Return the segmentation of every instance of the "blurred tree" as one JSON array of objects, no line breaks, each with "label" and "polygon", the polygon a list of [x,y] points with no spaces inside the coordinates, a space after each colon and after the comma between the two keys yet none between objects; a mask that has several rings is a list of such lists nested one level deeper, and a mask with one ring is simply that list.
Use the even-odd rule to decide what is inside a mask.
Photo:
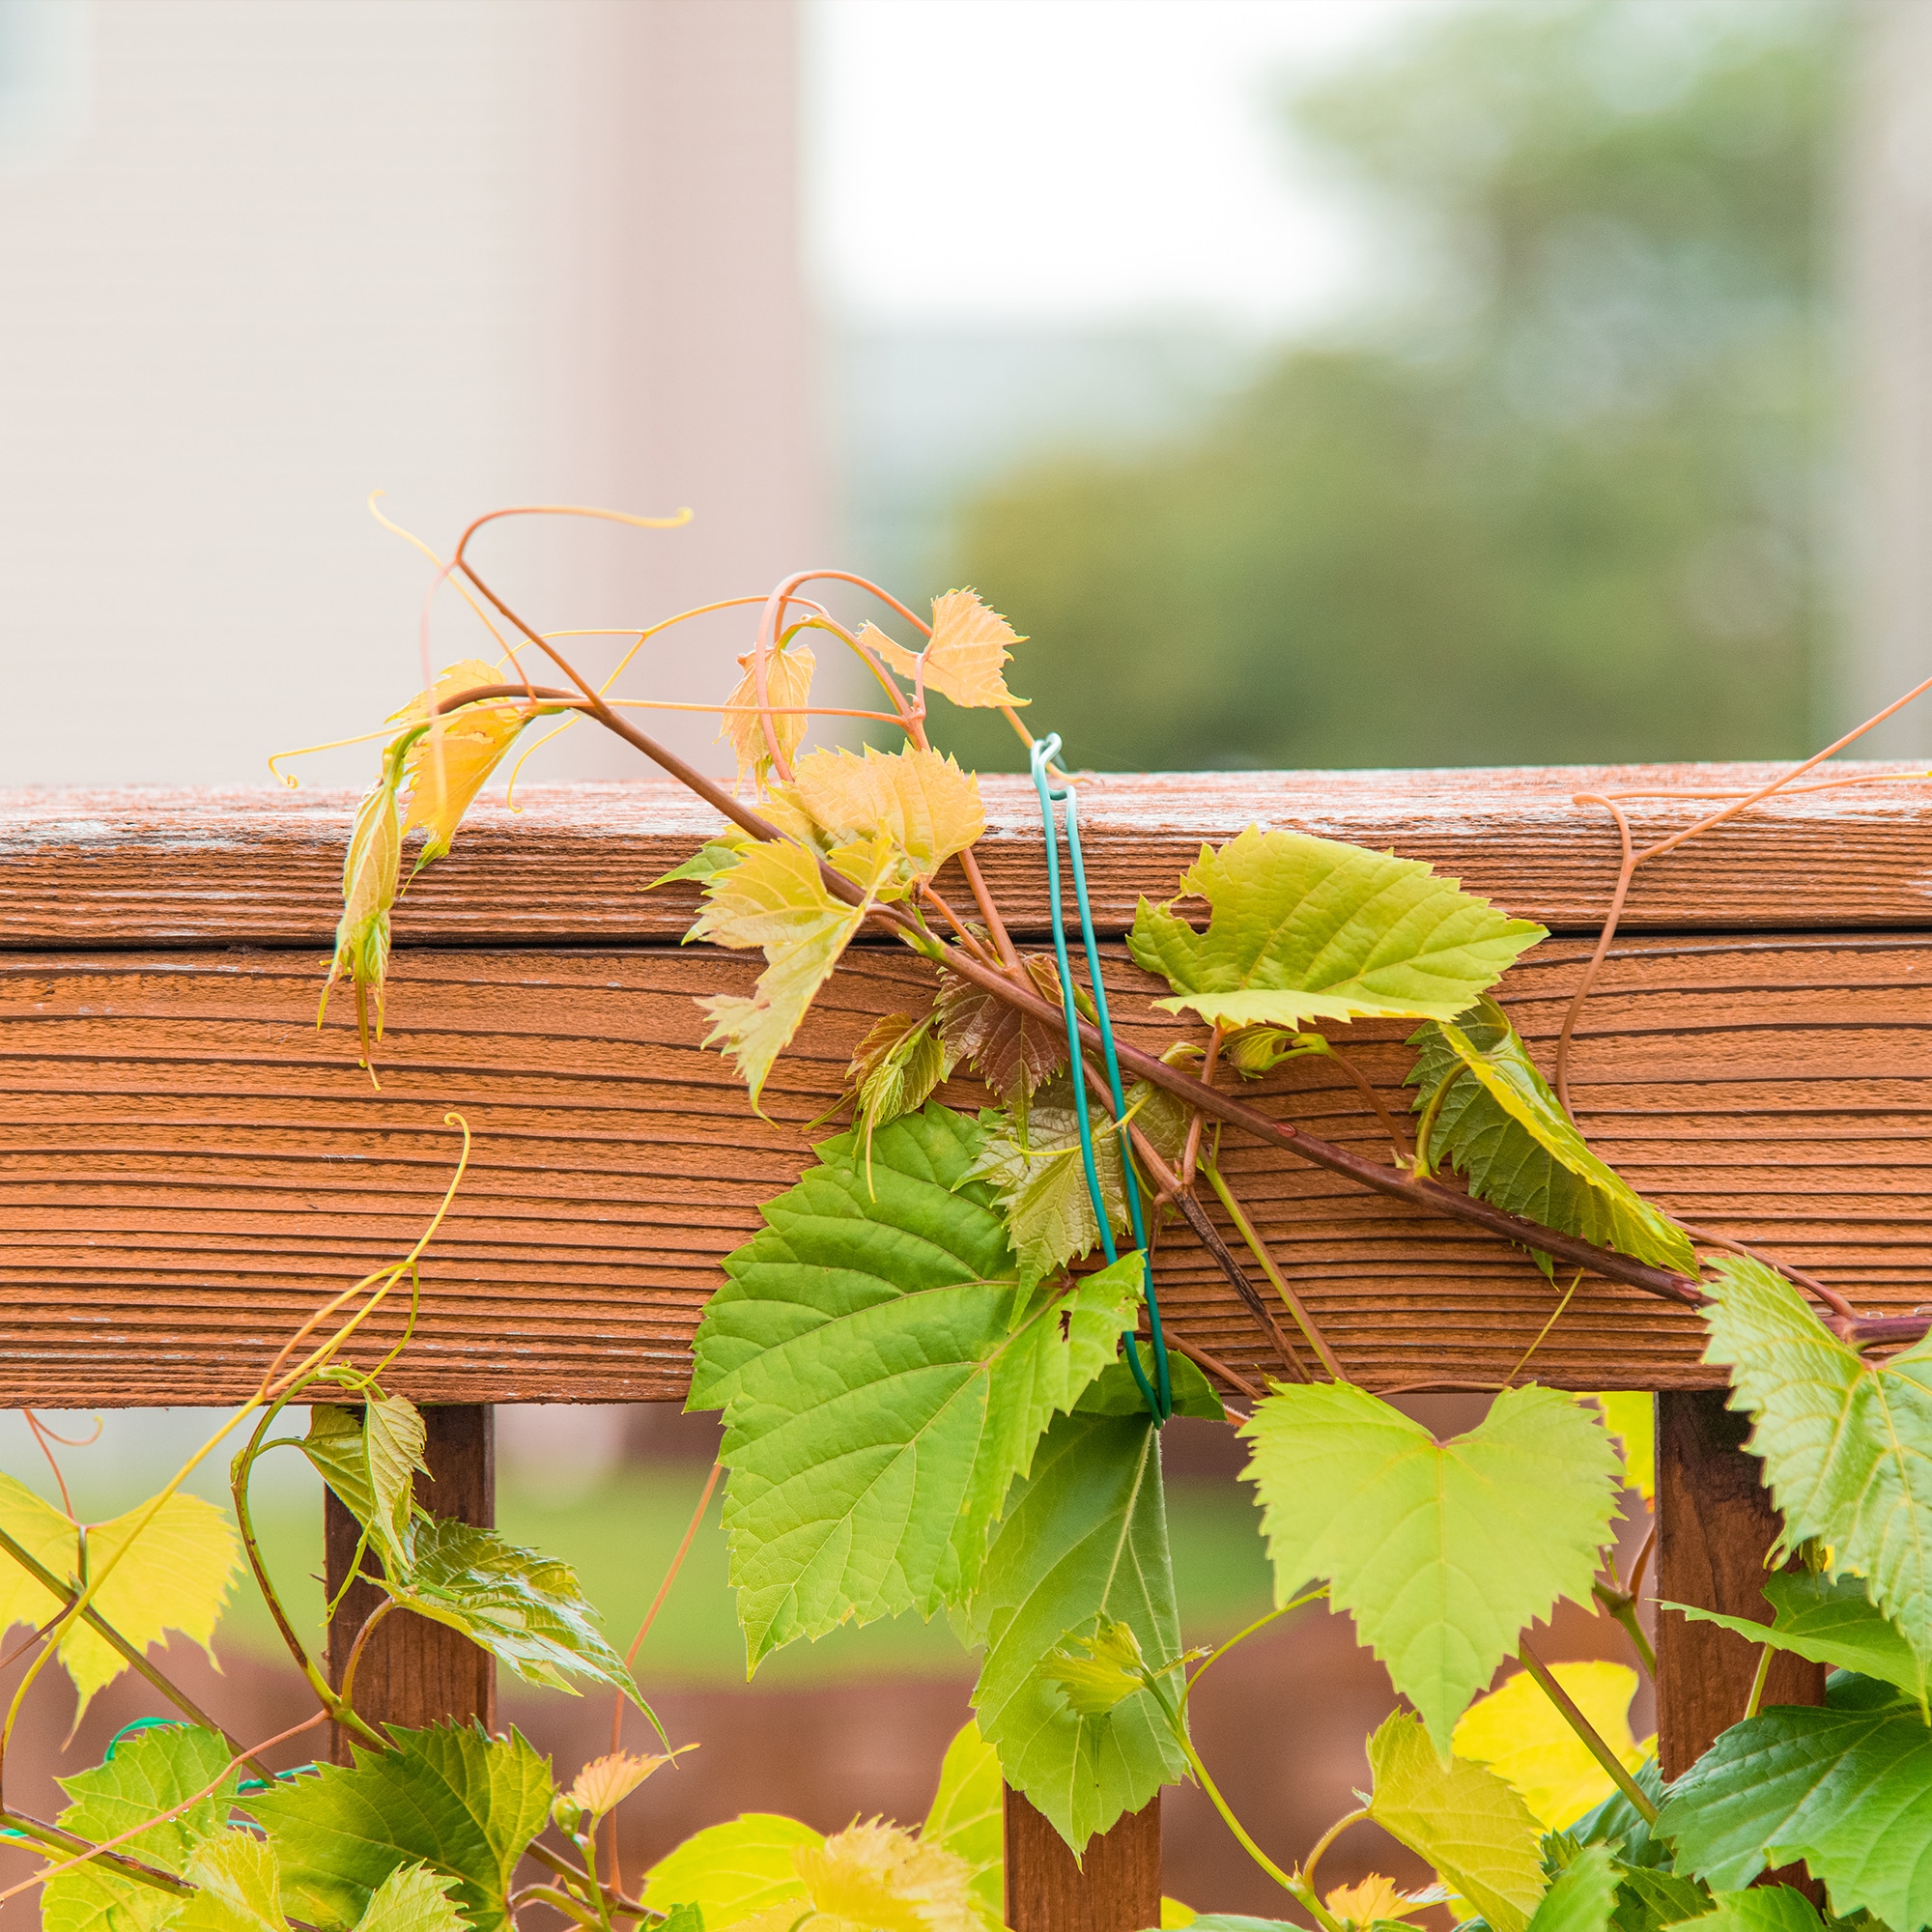
[{"label": "blurred tree", "polygon": [[[1133,458],[1067,457],[1014,475],[966,507],[958,571],[1033,637],[1013,673],[1038,725],[1065,733],[1069,760],[1095,768],[1325,766],[1787,755],[1805,748],[1812,665],[1825,617],[1819,511],[1829,457],[1831,167],[1845,14],[1831,4],[1541,0],[1454,13],[1290,105],[1294,128],[1327,147],[1378,201],[1406,270],[1375,331],[1350,346],[1293,348],[1257,385],[1186,439]],[[1003,720],[948,713],[935,736],[984,768],[1024,761]]]}]

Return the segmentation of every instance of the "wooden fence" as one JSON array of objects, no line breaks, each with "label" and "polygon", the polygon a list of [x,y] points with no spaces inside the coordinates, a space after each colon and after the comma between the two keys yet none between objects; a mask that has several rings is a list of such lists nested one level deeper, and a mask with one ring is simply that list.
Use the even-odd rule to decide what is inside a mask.
[{"label": "wooden fence", "polygon": [[[355,1064],[349,1000],[314,1028],[353,798],[263,790],[0,793],[0,1024],[9,1130],[0,1148],[0,1405],[40,1406],[217,1403],[246,1395],[287,1330],[326,1293],[408,1248],[449,1178],[456,1107],[477,1135],[470,1175],[423,1271],[424,1320],[394,1385],[429,1406],[440,1508],[490,1520],[490,1404],[676,1400],[685,1390],[691,1334],[719,1264],[810,1158],[803,1126],[832,1106],[850,1049],[872,1016],[924,1001],[927,968],[891,945],[856,947],[767,1090],[764,1122],[717,1055],[701,1052],[694,995],[748,990],[757,959],[677,944],[697,906],[694,889],[641,890],[714,827],[713,814],[668,783],[532,788],[520,814],[487,802],[400,905],[380,1093]],[[1593,1143],[1635,1186],[1697,1225],[1770,1243],[1876,1313],[1906,1313],[1928,1299],[1932,807],[1921,785],[1780,797],[1642,869],[1576,1042],[1571,1093]],[[1200,845],[1260,821],[1421,857],[1553,933],[1498,989],[1532,1047],[1551,1042],[1614,882],[1618,845],[1605,812],[1571,800],[1605,785],[1726,785],[1771,775],[1763,768],[1099,777],[1082,783],[1082,825],[1117,1017],[1128,1038],[1172,1037],[1120,943],[1140,894],[1163,898]],[[1501,1381],[1556,1306],[1554,1293],[1511,1244],[1230,1137],[1225,1163],[1275,1254],[1355,1378],[1381,1391]],[[1660,1595],[1763,1619],[1757,1583],[1775,1521],[1690,1316],[1630,1289],[1587,1279],[1534,1355],[1534,1376],[1568,1389],[1652,1388],[1660,1393]],[[1116,1828],[1080,1872],[1020,1801],[1009,1799],[1009,1909],[1018,1932],[1133,1932],[1158,1898],[1157,1805]],[[406,1721],[492,1709],[489,1665],[451,1633],[404,1615],[382,1626],[360,1674],[378,1714]],[[1752,1654],[1713,1627],[1662,1619],[1659,1713],[1666,1776],[1688,1764],[1745,1700]],[[1250,1316],[1186,1232],[1161,1240],[1161,1299],[1177,1331],[1256,1380],[1273,1365]],[[1037,810],[1022,781],[988,780],[983,867],[1021,936],[1044,932],[1045,886]],[[1378,1159],[1386,1148],[1357,1091],[1322,1062],[1290,1064],[1254,1090],[1259,1105]],[[1360,1064],[1400,1107],[1406,1026],[1362,1024]],[[1822,1673],[1780,1657],[1771,1695],[1816,1700]],[[1689,822],[1696,808],[1665,801],[1632,809],[1639,838]],[[329,1577],[354,1547],[330,1499]]]}]

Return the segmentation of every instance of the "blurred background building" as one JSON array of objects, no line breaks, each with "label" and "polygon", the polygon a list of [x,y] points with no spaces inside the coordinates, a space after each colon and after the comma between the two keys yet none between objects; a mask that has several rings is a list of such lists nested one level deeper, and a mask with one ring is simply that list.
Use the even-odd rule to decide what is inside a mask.
[{"label": "blurred background building", "polygon": [[[492,526],[479,553],[508,595],[547,628],[632,625],[825,561],[876,573],[910,602],[971,581],[1032,636],[1014,679],[1087,766],[1314,766],[1797,755],[1932,670],[1932,0],[0,0],[0,783],[260,782],[270,750],[358,731],[415,689],[426,560],[365,514],[367,492],[442,554],[478,510],[541,500],[697,513],[676,532],[542,522]],[[739,1805],[790,1807],[829,1828],[863,1808],[917,1815],[971,1671],[944,1627],[848,1632],[743,1684],[718,1537],[708,1530],[640,1665],[672,1726],[707,1747],[637,1824],[633,1859]],[[504,1414],[505,1526],[576,1561],[624,1635],[655,1588],[712,1454],[702,1424],[603,1411]],[[1389,1697],[1379,1672],[1317,1612],[1203,1696],[1202,1721],[1258,1765],[1257,1830],[1301,1851]],[[1267,1591],[1228,1447],[1178,1441],[1191,1634],[1233,1629]],[[1203,1804],[1171,1802],[1172,1885],[1202,1904],[1266,1909]],[[722,696],[746,627],[726,617],[641,661],[626,688],[675,700]],[[124,1417],[73,1463],[81,1508],[109,1514],[156,1454]],[[320,1536],[314,1482],[293,1470],[266,1507],[280,1571],[298,1580]],[[1255,1734],[1271,1671],[1326,1687],[1278,1740]],[[23,1781],[93,1760],[119,1708],[107,1697],[65,1758],[50,1728]],[[546,756],[551,776],[619,776],[633,768],[578,732]],[[272,1634],[244,1616],[231,1637],[231,1678],[268,1687]],[[445,593],[431,641],[439,664],[483,641]],[[565,1759],[604,1725],[516,1710]],[[45,1482],[22,1423],[0,1416],[0,1467]],[[310,782],[361,782],[367,748],[316,760]],[[1932,712],[1892,726],[1885,750],[1932,754]],[[995,765],[1016,747],[954,724],[956,749]]]}]

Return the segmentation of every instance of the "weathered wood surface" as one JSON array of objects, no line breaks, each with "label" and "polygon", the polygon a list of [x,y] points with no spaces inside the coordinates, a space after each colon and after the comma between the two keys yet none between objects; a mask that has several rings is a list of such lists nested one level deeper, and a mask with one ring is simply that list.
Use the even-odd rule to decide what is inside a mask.
[{"label": "weathered wood surface", "polygon": [[[1660,1603],[1689,1603],[1761,1624],[1771,1622],[1771,1608],[1763,1594],[1767,1555],[1783,1527],[1763,1482],[1762,1463],[1744,1450],[1750,1420],[1727,1407],[1723,1390],[1663,1392],[1658,1399],[1656,1515],[1659,1538],[1654,1594]],[[1736,1633],[1660,1608],[1657,1622],[1659,1757],[1665,1780],[1680,1777],[1747,1709],[1762,1651]],[[1821,1705],[1825,1694],[1826,1667],[1787,1653],[1773,1653],[1761,1705]]]},{"label": "weathered wood surface", "polygon": [[[1607,787],[1763,784],[1780,766],[1696,766],[1082,777],[1082,821],[1099,926],[1122,931],[1141,893],[1163,897],[1204,839],[1222,840],[1253,821],[1369,844],[1430,861],[1521,916],[1575,932],[1600,922],[1615,878],[1619,842],[1605,809],[1573,805],[1573,795]],[[0,791],[0,947],[327,944],[355,794],[261,786],[200,791]],[[397,916],[398,944],[630,942],[680,938],[697,905],[694,889],[639,892],[717,826],[716,814],[668,781],[527,788],[516,815],[494,794],[475,807],[451,855],[415,882]],[[1785,795],[1641,870],[1624,918],[1627,930],[1932,925],[1932,781]],[[1024,779],[988,777],[984,869],[1019,930],[1045,926],[1045,887],[1037,807]],[[1685,826],[1709,804],[1648,800],[1628,808],[1639,839]],[[1909,772],[1910,766],[1844,763],[1831,773]]]},{"label": "weathered wood surface", "polygon": [[[356,1712],[371,1723],[421,1727],[440,1720],[479,1719],[487,1730],[496,1728],[496,1666],[494,1657],[446,1625],[400,1610],[373,1627],[356,1666],[352,1699]],[[413,1482],[418,1502],[435,1515],[484,1528],[496,1526],[494,1416],[488,1406],[461,1405],[425,1407],[427,1477],[419,1471]],[[338,1690],[363,1624],[385,1599],[372,1584],[351,1583],[328,1626],[326,1662],[328,1680]],[[325,1586],[330,1601],[355,1569],[361,1527],[331,1491],[324,1490]],[[335,1762],[350,1762],[349,1739],[340,1726],[330,1725],[330,1751]],[[381,1572],[380,1558],[368,1550],[361,1551],[361,1570]]]},{"label": "weathered wood surface", "polygon": [[1014,1932],[1144,1932],[1161,1923],[1160,1803],[1158,1796],[1141,1810],[1122,1817],[1111,1830],[1090,1841],[1079,1863],[1051,1825],[1018,1791],[1005,1790],[1005,1922]]},{"label": "weathered wood surface", "polygon": [[[0,956],[0,1040],[10,1132],[0,1144],[0,1405],[212,1402],[245,1393],[287,1329],[323,1295],[407,1249],[441,1196],[457,1148],[443,1114],[461,1108],[477,1135],[471,1174],[423,1269],[424,1322],[394,1379],[406,1393],[447,1402],[668,1399],[684,1389],[690,1334],[722,1258],[755,1229],[758,1204],[788,1183],[810,1156],[801,1126],[831,1105],[845,1058],[870,1017],[923,1001],[927,968],[895,948],[855,952],[768,1090],[766,1123],[702,1036],[692,995],[748,988],[756,960],[657,946],[572,950],[406,949],[398,953],[379,1095],[355,1065],[349,1002],[314,1031],[319,959],[301,950]],[[1597,1144],[1638,1186],[1701,1224],[1774,1244],[1880,1312],[1922,1304],[1932,1249],[1931,959],[1914,936],[1881,933],[1638,938],[1616,947],[1577,1043],[1575,1096]],[[1502,1379],[1528,1348],[1557,1298],[1519,1251],[1463,1226],[1425,1215],[1229,1135],[1227,1168],[1351,1372],[1378,1388]],[[1631,1291],[1586,1280],[1534,1358],[1538,1376],[1569,1387],[1712,1385],[1694,1318]],[[1167,1234],[1157,1266],[1163,1301],[1179,1330],[1250,1373],[1269,1370],[1250,1319],[1190,1239]],[[1385,1146],[1355,1091],[1319,1062],[1290,1065],[1259,1087],[1266,1105],[1371,1154]],[[1545,1061],[1584,946],[1556,940],[1510,976],[1501,992]],[[1361,1062],[1400,1105],[1404,1026],[1363,1026]],[[1116,954],[1116,1011],[1135,1038],[1157,1041],[1147,980]]]}]

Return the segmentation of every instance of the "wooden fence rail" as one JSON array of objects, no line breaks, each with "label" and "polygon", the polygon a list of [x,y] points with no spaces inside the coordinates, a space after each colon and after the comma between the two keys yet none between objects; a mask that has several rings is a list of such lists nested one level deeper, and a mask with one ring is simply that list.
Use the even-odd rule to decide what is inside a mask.
[{"label": "wooden fence rail", "polygon": [[[0,1145],[0,1405],[88,1406],[221,1402],[244,1394],[299,1313],[412,1241],[450,1175],[455,1108],[477,1135],[469,1179],[425,1266],[420,1336],[394,1378],[404,1393],[452,1409],[442,1450],[479,1521],[489,1515],[487,1404],[676,1399],[685,1389],[691,1333],[719,1264],[810,1158],[803,1126],[832,1105],[849,1051],[872,1016],[924,1002],[928,969],[890,945],[856,948],[767,1091],[765,1122],[701,1037],[693,996],[748,987],[756,960],[677,945],[696,907],[692,889],[640,890],[712,829],[712,815],[668,783],[533,788],[520,816],[487,801],[401,905],[380,1093],[355,1065],[349,1002],[313,1026],[353,797],[268,790],[0,794],[0,1051],[10,1131]],[[1643,1191],[1696,1224],[1773,1245],[1878,1314],[1920,1306],[1931,1248],[1932,792],[1905,783],[1782,797],[1643,869],[1577,1040],[1571,1091],[1593,1143]],[[1533,1047],[1551,1042],[1611,890],[1618,846],[1605,812],[1571,802],[1579,790],[1762,782],[1768,767],[1653,769],[1098,778],[1084,786],[1082,819],[1118,1019],[1137,1040],[1172,1037],[1120,942],[1140,894],[1162,898],[1201,844],[1260,821],[1421,857],[1554,933],[1498,989]],[[1226,1166],[1350,1374],[1382,1390],[1502,1380],[1547,1321],[1556,1296],[1518,1249],[1230,1138]],[[1668,1390],[1660,1544],[1665,1577],[1702,1576],[1746,1616],[1772,1520],[1702,1363],[1696,1320],[1631,1290],[1587,1279],[1535,1355],[1536,1377],[1560,1387]],[[1157,1872],[1157,1807],[1123,1823],[1083,1875],[1060,1867],[1022,1811],[1009,1817],[1009,1899],[1019,1932],[1133,1932]],[[1741,1709],[1752,1648],[1671,1628],[1660,1701],[1665,1768],[1681,1766],[1718,1709]],[[1161,1296],[1177,1331],[1256,1378],[1272,1363],[1246,1312],[1192,1238],[1162,1237]],[[984,868],[1022,935],[1044,931],[1037,810],[1018,781],[989,780]],[[1316,1062],[1285,1066],[1253,1091],[1264,1107],[1379,1159],[1386,1146],[1354,1088]],[[488,1674],[427,1660],[431,1628],[401,1617],[382,1666],[402,1713],[488,1711]],[[1406,1027],[1360,1025],[1361,1065],[1400,1108]],[[1699,808],[1663,800],[1632,808],[1639,838],[1688,823]]]}]

